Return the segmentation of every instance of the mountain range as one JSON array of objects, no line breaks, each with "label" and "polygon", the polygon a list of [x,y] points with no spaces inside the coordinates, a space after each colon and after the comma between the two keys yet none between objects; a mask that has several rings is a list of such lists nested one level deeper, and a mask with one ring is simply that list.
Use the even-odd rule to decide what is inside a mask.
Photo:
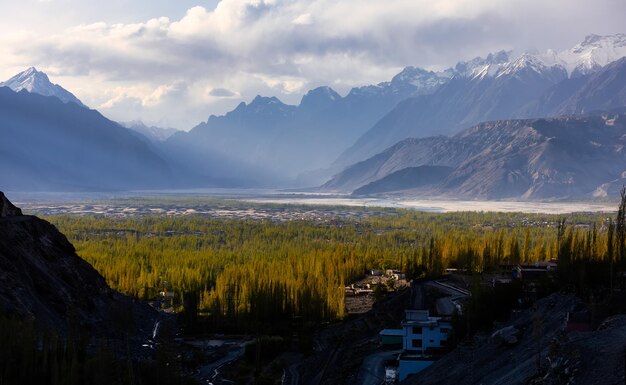
[{"label": "mountain range", "polygon": [[232,111],[222,116],[213,116],[188,132],[180,132],[168,139],[164,146],[166,152],[173,152],[178,157],[193,158],[192,164],[194,168],[205,169],[211,165],[203,156],[208,152],[223,158],[236,158],[243,168],[261,168],[268,177],[284,182],[303,172],[328,167],[336,157],[399,102],[411,96],[431,93],[450,79],[448,74],[440,74],[413,67],[407,67],[390,81],[371,86],[354,88],[343,98],[330,87],[319,87],[308,92],[297,106],[285,104],[277,98],[258,96],[248,104],[242,102]]},{"label": "mountain range", "polygon": [[581,116],[515,120],[505,120],[481,123],[450,137],[408,138],[381,153],[346,169],[323,186],[326,191],[354,191],[354,195],[369,195],[373,194],[480,199],[510,199],[527,200],[565,198],[595,198],[615,195],[626,180],[626,114],[622,111]]},{"label": "mountain range", "polygon": [[[513,59],[507,51],[489,55],[486,59],[478,58],[457,64],[454,69],[455,75],[444,85],[429,95],[408,98],[399,104],[365,133],[337,159],[337,165],[344,166],[363,160],[408,137],[423,137],[439,134],[453,134],[482,121],[550,116],[586,112],[600,108],[616,108],[624,105],[624,97],[608,91],[607,86],[619,88],[625,83],[602,84],[593,74],[626,55],[626,34],[604,37],[592,35],[571,49],[560,53],[531,54],[525,53]],[[587,99],[603,97],[593,87],[602,86],[605,93],[603,101]],[[578,97],[569,97],[575,93]]]},{"label": "mountain range", "polygon": [[[423,137],[435,134],[452,134],[477,123],[489,120],[560,115],[576,108],[583,111],[590,106],[581,102],[576,107],[562,98],[570,91],[580,91],[586,80],[606,65],[626,55],[626,35],[619,34],[610,36],[591,35],[570,50],[560,52],[526,53],[513,58],[510,52],[502,51],[456,64],[453,68],[436,72],[408,66],[390,81],[371,86],[356,87],[343,97],[329,87],[320,87],[308,92],[298,105],[287,105],[274,97],[256,97],[250,104],[242,103],[232,111],[222,116],[213,116],[187,133],[178,133],[165,142],[166,153],[172,148],[192,159],[193,168],[206,169],[212,163],[203,161],[203,154],[209,153],[241,163],[242,176],[249,167],[262,168],[267,178],[276,177],[275,183],[283,183],[310,170],[325,170],[312,175],[323,179],[351,164],[363,160],[408,137]],[[303,178],[301,183],[314,183],[320,180]],[[619,107],[610,101],[605,107]]]},{"label": "mountain range", "polygon": [[99,112],[71,103],[65,103],[56,97],[40,95],[23,90],[17,93],[3,86],[0,90],[0,172],[3,188],[15,190],[46,190],[50,191],[85,190],[98,190],[171,187],[174,179],[173,170],[147,139],[103,117]]},{"label": "mountain range", "polygon": [[[499,140],[512,140],[514,127],[523,131],[531,119],[569,116],[569,120],[593,115],[594,111],[613,112],[626,104],[626,34],[608,36],[591,35],[571,49],[562,52],[526,53],[515,56],[511,52],[501,51],[463,62],[440,72],[408,66],[387,82],[354,88],[343,97],[329,87],[319,87],[306,93],[298,105],[287,105],[275,97],[258,96],[222,116],[212,116],[188,132],[149,127],[140,122],[118,124],[87,108],[70,92],[51,82],[45,74],[31,68],[3,83],[7,88],[0,88],[0,125],[4,139],[0,143],[0,173],[6,176],[4,187],[16,189],[105,189],[246,186],[298,187],[324,184],[322,190],[366,194],[421,189],[435,193],[456,193],[471,197],[512,197],[541,198],[590,195],[589,186],[564,190],[498,187],[470,188],[466,181],[456,186],[446,183],[459,175],[461,165],[486,149],[480,144],[459,137],[468,127],[486,129],[481,123],[497,127],[506,127],[509,136],[501,136]],[[503,162],[504,169],[490,172],[505,174],[515,168]],[[432,189],[434,182],[448,187]],[[543,119],[553,125],[559,120]],[[473,168],[477,176],[484,171]],[[599,142],[588,136],[585,140]]]}]

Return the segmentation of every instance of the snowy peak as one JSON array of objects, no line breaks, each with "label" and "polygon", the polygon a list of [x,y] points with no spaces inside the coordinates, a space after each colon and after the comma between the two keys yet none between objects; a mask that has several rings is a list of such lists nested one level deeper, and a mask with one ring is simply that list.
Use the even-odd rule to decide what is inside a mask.
[{"label": "snowy peak", "polygon": [[48,76],[44,73],[36,70],[33,66],[16,75],[1,85],[11,87],[16,92],[23,90],[30,92],[38,93],[37,90],[48,88],[54,85],[49,80]]},{"label": "snowy peak", "polygon": [[392,83],[410,83],[416,79],[427,77],[431,77],[434,73],[418,67],[410,66],[406,67],[399,73],[392,78]]},{"label": "snowy peak", "polygon": [[16,75],[7,81],[0,83],[0,86],[8,87],[17,92],[24,90],[31,93],[39,94],[45,96],[52,96],[56,97],[65,103],[75,103],[82,107],[86,107],[82,102],[71,93],[60,86],[51,82],[46,74],[37,70],[36,68],[32,67]]},{"label": "snowy peak", "polygon": [[529,68],[537,72],[542,72],[547,68],[546,64],[537,57],[530,54],[524,53],[513,61],[504,65],[500,74],[516,72],[517,71],[525,68]]},{"label": "snowy peak", "polygon": [[486,58],[478,57],[468,61],[462,61],[456,64],[456,65],[452,71],[456,76],[469,77],[481,77],[490,74],[492,75],[496,73],[500,66],[510,61],[509,60],[510,52],[509,52],[503,50],[498,52],[489,54]]},{"label": "snowy peak", "polygon": [[559,64],[548,64],[543,60],[537,56],[525,53],[524,53],[512,62],[503,64],[496,74],[496,77],[510,76],[517,77],[538,75],[555,83],[564,79],[567,78],[567,73],[564,67]]},{"label": "snowy peak", "polygon": [[448,73],[428,71],[421,68],[409,66],[392,78],[390,83],[393,88],[407,87],[413,87],[421,94],[425,94],[431,92],[448,81],[450,77]]},{"label": "snowy peak", "polygon": [[349,92],[348,97],[352,97],[393,95],[402,99],[413,96],[432,94],[441,86],[449,81],[453,74],[449,71],[435,72],[416,67],[408,66],[392,78],[392,81],[378,83],[377,85],[372,85],[354,88]]},{"label": "snowy peak", "polygon": [[578,56],[578,60],[572,61],[571,70],[572,76],[581,75],[595,71],[604,66],[625,56],[626,56],[626,34],[617,34],[608,36],[590,35],[586,37],[582,44],[577,45],[571,49],[568,56]]},{"label": "snowy peak", "polygon": [[556,53],[551,50],[542,55],[542,59],[549,63],[559,64],[566,68],[570,77],[577,77],[595,72],[608,64],[626,56],[626,34],[619,34],[603,36],[593,34],[587,36],[582,43],[575,45],[572,49]]},{"label": "snowy peak", "polygon": [[563,76],[576,77],[593,73],[610,63],[626,56],[626,33],[606,36],[592,35],[587,36],[582,43],[578,44],[571,49],[559,52],[550,49],[541,54],[524,53],[516,58],[510,58],[510,52],[502,51],[488,55],[485,59],[478,57],[468,61],[459,62],[453,69],[455,76],[477,79],[488,77],[519,76],[523,74],[539,74],[555,81],[562,80]]}]

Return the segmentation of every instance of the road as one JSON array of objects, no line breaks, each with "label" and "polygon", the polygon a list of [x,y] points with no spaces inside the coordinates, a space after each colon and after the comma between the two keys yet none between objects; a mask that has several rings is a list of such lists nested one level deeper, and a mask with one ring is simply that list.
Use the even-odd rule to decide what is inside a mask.
[{"label": "road", "polygon": [[366,357],[363,361],[361,365],[357,379],[357,383],[361,385],[380,385],[384,383],[385,375],[385,369],[384,365],[386,360],[394,359],[402,350],[396,350],[394,351],[387,351],[377,352]]},{"label": "road", "polygon": [[248,342],[242,342],[235,347],[231,350],[225,355],[221,358],[215,361],[201,367],[200,368],[196,377],[200,379],[202,382],[211,383],[215,383],[219,375],[219,369],[228,364],[242,357],[245,351],[245,347]]},{"label": "road", "polygon": [[470,292],[446,282],[440,281],[436,281],[430,282],[428,284],[447,294],[449,296],[437,299],[436,304],[437,313],[440,315],[453,315],[456,310],[461,314],[462,308],[458,301],[470,295]]},{"label": "road", "polygon": [[284,370],[284,374],[281,383],[283,385],[298,385],[299,379],[299,375],[297,369],[299,365],[298,363],[294,363],[294,364],[288,366],[288,368]]}]

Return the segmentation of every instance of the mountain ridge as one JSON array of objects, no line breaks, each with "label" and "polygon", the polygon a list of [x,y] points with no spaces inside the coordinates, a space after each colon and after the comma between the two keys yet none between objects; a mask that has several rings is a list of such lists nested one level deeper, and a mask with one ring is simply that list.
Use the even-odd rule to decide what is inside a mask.
[{"label": "mountain ridge", "polygon": [[81,107],[74,103],[63,103],[59,98],[21,91],[17,93],[7,88],[0,88],[0,173],[3,177],[3,188],[14,190],[56,191],[81,190],[101,190],[160,187],[169,186],[174,178],[170,166],[150,143],[133,132],[105,118],[99,112]]},{"label": "mountain ridge", "polygon": [[40,327],[53,330],[62,336],[66,336],[72,332],[78,332],[76,325],[83,331],[89,331],[90,338],[118,338],[122,342],[125,331],[124,322],[136,324],[140,339],[151,336],[152,327],[158,318],[158,313],[146,305],[117,293],[107,285],[104,278],[90,265],[77,255],[74,248],[64,235],[49,223],[36,217],[24,215],[0,191],[0,283],[0,312],[4,315],[16,316],[22,319],[33,321]]},{"label": "mountain ridge", "polygon": [[[489,55],[487,59],[477,58],[467,62],[460,62],[455,68],[455,76],[430,95],[409,98],[401,102],[338,157],[334,163],[337,168],[344,167],[369,157],[399,141],[408,137],[423,137],[436,134],[452,134],[482,121],[549,116],[572,113],[570,109],[559,106],[567,104],[568,93],[591,92],[599,73],[605,72],[613,66],[621,66],[626,52],[626,35],[618,35],[590,38],[568,51],[561,52],[562,60],[558,53],[536,54],[524,53],[513,59],[504,51]],[[593,109],[618,107],[622,104],[606,102]],[[542,99],[553,98],[549,103],[555,108],[547,109]],[[581,64],[589,64],[584,71],[572,72]],[[621,94],[616,93],[613,101],[621,101]],[[581,112],[589,112],[588,108],[578,107]],[[580,89],[587,84],[587,91]]]},{"label": "mountain ridge", "polygon": [[[590,199],[617,194],[617,185],[625,182],[626,156],[623,150],[626,138],[626,116],[623,111],[582,116],[494,121],[482,123],[467,129],[452,137],[409,138],[396,144],[380,154],[347,168],[322,186],[323,191],[368,193],[385,192],[411,196],[440,196],[473,199],[514,199],[529,200],[583,198]],[[402,191],[402,185],[397,190],[375,191],[376,183],[384,184],[389,177],[400,171],[421,166],[444,166],[454,168],[442,181],[425,186],[411,186],[411,182],[404,182],[410,189]]]},{"label": "mountain ridge", "polygon": [[29,67],[29,68],[4,82],[0,83],[0,87],[6,87],[11,88],[14,92],[19,92],[23,90],[27,92],[39,94],[45,96],[53,96],[59,99],[65,103],[74,103],[82,107],[87,108],[76,96],[64,88],[57,84],[53,84],[49,79],[47,74],[39,71],[34,67]]}]

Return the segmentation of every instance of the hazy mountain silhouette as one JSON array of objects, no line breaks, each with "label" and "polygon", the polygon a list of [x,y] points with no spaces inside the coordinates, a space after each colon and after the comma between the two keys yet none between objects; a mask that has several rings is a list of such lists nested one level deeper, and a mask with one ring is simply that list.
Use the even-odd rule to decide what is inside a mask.
[{"label": "hazy mountain silhouette", "polygon": [[0,170],[4,189],[42,190],[98,190],[163,187],[172,185],[173,179],[172,171],[165,160],[161,157],[145,138],[105,118],[99,113],[72,103],[65,103],[56,97],[48,97],[23,91],[17,93],[3,86],[0,90]]}]

